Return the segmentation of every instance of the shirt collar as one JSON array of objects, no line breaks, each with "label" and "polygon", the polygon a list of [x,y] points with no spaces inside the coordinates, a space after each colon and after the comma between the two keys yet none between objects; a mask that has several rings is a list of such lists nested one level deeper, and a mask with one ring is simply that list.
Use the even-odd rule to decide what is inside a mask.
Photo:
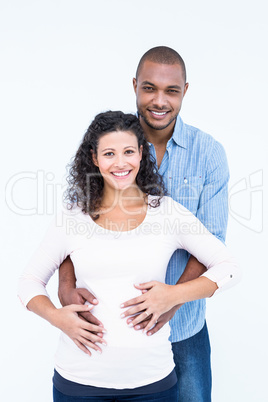
[{"label": "shirt collar", "polygon": [[174,129],[173,134],[170,140],[169,141],[173,140],[177,145],[183,148],[187,149],[188,145],[188,139],[186,131],[182,119],[178,115]]}]

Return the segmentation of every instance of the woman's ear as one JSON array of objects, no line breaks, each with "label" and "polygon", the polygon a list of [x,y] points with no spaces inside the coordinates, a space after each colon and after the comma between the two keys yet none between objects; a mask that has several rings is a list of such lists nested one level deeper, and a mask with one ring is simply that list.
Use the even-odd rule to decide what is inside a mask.
[{"label": "woman's ear", "polygon": [[96,154],[92,151],[94,150],[91,150],[92,158],[94,164],[96,164],[94,165],[98,167],[98,163]]},{"label": "woman's ear", "polygon": [[141,162],[142,158],[143,147],[141,144],[139,152],[140,154],[140,160]]}]

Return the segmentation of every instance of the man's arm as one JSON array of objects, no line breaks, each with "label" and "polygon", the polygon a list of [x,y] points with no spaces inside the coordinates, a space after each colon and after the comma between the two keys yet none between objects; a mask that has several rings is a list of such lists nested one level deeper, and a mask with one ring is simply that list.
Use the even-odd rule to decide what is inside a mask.
[{"label": "man's arm", "polygon": [[[90,304],[97,305],[98,301],[95,296],[90,293],[87,289],[81,288],[76,288],[76,279],[74,271],[74,267],[72,262],[69,256],[68,256],[61,265],[59,269],[59,284],[58,295],[60,302],[63,306],[72,305],[70,304],[82,305],[86,303],[84,302],[89,302]],[[85,319],[85,320],[92,324],[103,326],[101,322],[92,314],[89,312],[85,312],[80,315]]]},{"label": "man's arm", "polygon": [[203,274],[207,270],[205,266],[197,260],[194,256],[190,256],[184,271],[181,276],[177,282],[177,284],[180,283],[184,283],[197,278]]}]

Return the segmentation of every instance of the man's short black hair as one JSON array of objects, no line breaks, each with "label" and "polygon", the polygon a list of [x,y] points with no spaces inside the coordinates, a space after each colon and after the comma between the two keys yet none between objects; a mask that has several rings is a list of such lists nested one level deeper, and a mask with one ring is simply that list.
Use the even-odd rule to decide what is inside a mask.
[{"label": "man's short black hair", "polygon": [[137,68],[136,75],[136,79],[138,79],[138,76],[141,69],[145,61],[148,60],[155,63],[162,64],[167,64],[171,65],[178,64],[181,66],[185,83],[186,81],[186,69],[185,64],[182,58],[174,49],[164,46],[159,46],[150,49],[141,58]]}]

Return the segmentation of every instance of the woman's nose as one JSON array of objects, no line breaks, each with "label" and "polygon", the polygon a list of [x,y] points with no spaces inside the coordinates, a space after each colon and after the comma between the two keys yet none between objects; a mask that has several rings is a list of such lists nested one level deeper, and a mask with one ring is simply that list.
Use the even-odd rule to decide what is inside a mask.
[{"label": "woman's nose", "polygon": [[124,155],[117,155],[116,161],[115,162],[115,166],[117,166],[117,167],[122,169],[123,168],[126,166],[126,162],[125,157]]}]

